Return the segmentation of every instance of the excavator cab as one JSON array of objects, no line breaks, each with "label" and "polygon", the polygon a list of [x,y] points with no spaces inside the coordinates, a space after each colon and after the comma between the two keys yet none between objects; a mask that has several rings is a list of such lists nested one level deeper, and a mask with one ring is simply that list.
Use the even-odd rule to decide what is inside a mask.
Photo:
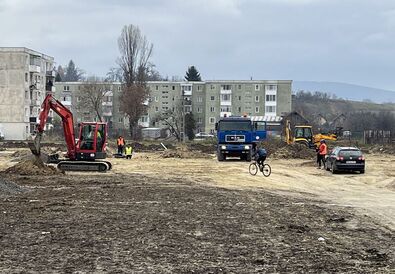
[{"label": "excavator cab", "polygon": [[79,136],[78,141],[76,145],[76,160],[85,160],[106,159],[106,145],[107,127],[106,123],[85,122],[79,124]]},{"label": "excavator cab", "polygon": [[299,143],[305,144],[307,146],[311,148],[314,147],[313,137],[312,126],[302,125],[300,126],[295,126],[294,133],[294,142]]}]

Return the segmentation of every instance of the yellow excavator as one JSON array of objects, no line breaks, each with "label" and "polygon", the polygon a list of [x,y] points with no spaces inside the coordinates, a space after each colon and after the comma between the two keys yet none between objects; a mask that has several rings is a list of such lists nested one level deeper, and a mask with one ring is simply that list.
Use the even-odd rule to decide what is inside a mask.
[{"label": "yellow excavator", "polygon": [[288,119],[285,124],[285,137],[287,144],[299,143],[305,145],[310,148],[316,148],[319,144],[321,139],[328,140],[332,140],[337,141],[337,134],[325,134],[321,133],[317,134],[313,134],[312,126],[308,125],[298,125],[291,129],[291,124]]}]

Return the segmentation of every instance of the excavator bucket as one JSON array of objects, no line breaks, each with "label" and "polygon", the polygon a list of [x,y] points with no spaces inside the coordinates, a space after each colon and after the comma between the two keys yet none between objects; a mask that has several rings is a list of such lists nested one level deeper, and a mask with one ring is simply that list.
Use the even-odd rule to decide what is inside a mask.
[{"label": "excavator bucket", "polygon": [[37,133],[37,134],[33,140],[28,143],[29,145],[29,147],[33,155],[40,156],[41,152],[41,141],[42,135],[41,133]]}]

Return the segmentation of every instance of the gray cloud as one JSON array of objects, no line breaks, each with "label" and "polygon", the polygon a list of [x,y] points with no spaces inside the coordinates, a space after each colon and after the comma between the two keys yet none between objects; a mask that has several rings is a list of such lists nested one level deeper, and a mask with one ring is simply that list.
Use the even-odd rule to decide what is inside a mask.
[{"label": "gray cloud", "polygon": [[368,0],[199,0],[192,1],[178,0],[162,0],[131,1],[123,0],[51,1],[37,0],[33,2],[26,0],[0,0],[0,30],[1,44],[5,46],[26,46],[54,56],[59,64],[66,64],[71,58],[90,74],[104,75],[110,66],[114,66],[118,55],[117,38],[124,24],[137,24],[150,41],[154,43],[153,61],[163,75],[184,75],[187,65],[196,65],[205,79],[247,79],[251,76],[255,79],[283,79],[337,81],[348,82],[395,90],[395,82],[393,78],[395,49],[395,2],[391,0],[372,1]]}]

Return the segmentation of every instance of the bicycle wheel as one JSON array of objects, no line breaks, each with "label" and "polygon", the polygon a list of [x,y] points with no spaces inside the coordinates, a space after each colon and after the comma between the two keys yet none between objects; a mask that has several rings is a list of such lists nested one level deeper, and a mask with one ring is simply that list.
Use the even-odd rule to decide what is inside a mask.
[{"label": "bicycle wheel", "polygon": [[251,163],[249,166],[249,173],[254,176],[256,175],[258,171],[258,167],[256,163]]},{"label": "bicycle wheel", "polygon": [[270,176],[271,172],[271,168],[270,165],[266,164],[264,164],[262,171],[263,175],[266,177]]}]

